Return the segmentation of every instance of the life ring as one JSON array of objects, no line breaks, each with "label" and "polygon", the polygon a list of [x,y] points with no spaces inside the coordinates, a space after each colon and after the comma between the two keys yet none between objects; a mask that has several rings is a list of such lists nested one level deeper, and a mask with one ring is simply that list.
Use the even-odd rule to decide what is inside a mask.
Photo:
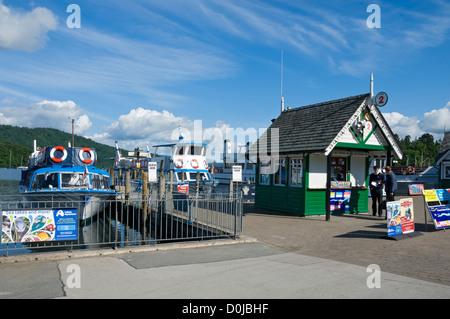
[{"label": "life ring", "polygon": [[176,167],[177,168],[179,169],[183,167],[183,161],[182,159],[178,159],[175,163]]},{"label": "life ring", "polygon": [[195,169],[197,169],[199,166],[198,161],[196,159],[192,159],[191,162],[191,166]]},{"label": "life ring", "polygon": [[204,160],[204,163],[205,169],[209,169],[209,168],[208,164],[206,160]]},{"label": "life ring", "polygon": [[[82,148],[79,152],[79,157],[82,161],[83,163],[88,164],[92,163],[95,155],[93,151],[89,148],[85,147],[86,148]],[[85,158],[84,155],[85,152],[88,152],[90,154],[90,158]]]},{"label": "life ring", "polygon": [[414,174],[415,174],[415,170],[413,166],[408,166],[407,169],[407,173],[411,175]]},{"label": "life ring", "polygon": [[[52,148],[50,152],[50,158],[53,162],[58,163],[63,162],[67,157],[67,152],[65,148],[61,146],[57,146],[53,148]],[[58,150],[62,152],[63,152],[63,156],[60,158],[56,158],[55,155],[55,151],[57,151]]]}]

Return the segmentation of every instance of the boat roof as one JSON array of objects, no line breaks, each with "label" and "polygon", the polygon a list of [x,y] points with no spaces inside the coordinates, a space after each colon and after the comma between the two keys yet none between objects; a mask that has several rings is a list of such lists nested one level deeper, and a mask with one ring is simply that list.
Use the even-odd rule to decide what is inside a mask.
[{"label": "boat roof", "polygon": [[178,143],[168,144],[155,145],[152,147],[172,147],[178,145],[196,145],[207,146],[207,144],[203,143],[186,142],[182,143]]},{"label": "boat roof", "polygon": [[34,171],[39,171],[39,173],[56,172],[65,172],[69,173],[71,172],[80,173],[84,173],[86,168],[87,168],[88,172],[91,173],[96,173],[105,175],[109,175],[110,174],[106,171],[95,167],[90,166],[92,167],[86,166],[87,167],[79,166],[68,166],[54,165],[52,166],[38,167],[31,169]]}]

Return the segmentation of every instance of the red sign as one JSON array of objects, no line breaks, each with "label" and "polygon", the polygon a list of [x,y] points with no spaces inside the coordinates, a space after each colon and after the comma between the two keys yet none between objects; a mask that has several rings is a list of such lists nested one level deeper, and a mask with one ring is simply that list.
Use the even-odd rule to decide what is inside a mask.
[{"label": "red sign", "polygon": [[188,194],[189,192],[189,184],[180,184],[178,185],[177,186],[177,190],[178,192]]}]

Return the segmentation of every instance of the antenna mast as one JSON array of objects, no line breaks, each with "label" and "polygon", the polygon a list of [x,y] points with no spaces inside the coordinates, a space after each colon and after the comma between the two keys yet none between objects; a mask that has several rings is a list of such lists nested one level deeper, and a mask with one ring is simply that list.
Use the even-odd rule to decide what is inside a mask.
[{"label": "antenna mast", "polygon": [[281,114],[284,110],[284,104],[283,87],[283,49],[281,52]]}]

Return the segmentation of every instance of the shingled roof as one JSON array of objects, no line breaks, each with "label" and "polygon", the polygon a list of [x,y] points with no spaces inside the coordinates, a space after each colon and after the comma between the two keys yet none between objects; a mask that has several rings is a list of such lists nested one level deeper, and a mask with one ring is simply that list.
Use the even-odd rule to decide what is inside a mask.
[{"label": "shingled roof", "polygon": [[313,152],[317,151],[324,152],[336,136],[342,129],[357,110],[365,101],[369,94],[364,94],[341,99],[285,110],[280,115],[272,124],[264,135],[257,141],[262,144],[267,138],[267,149],[271,150],[271,133],[271,129],[278,128],[279,138],[279,153],[308,152]]}]

